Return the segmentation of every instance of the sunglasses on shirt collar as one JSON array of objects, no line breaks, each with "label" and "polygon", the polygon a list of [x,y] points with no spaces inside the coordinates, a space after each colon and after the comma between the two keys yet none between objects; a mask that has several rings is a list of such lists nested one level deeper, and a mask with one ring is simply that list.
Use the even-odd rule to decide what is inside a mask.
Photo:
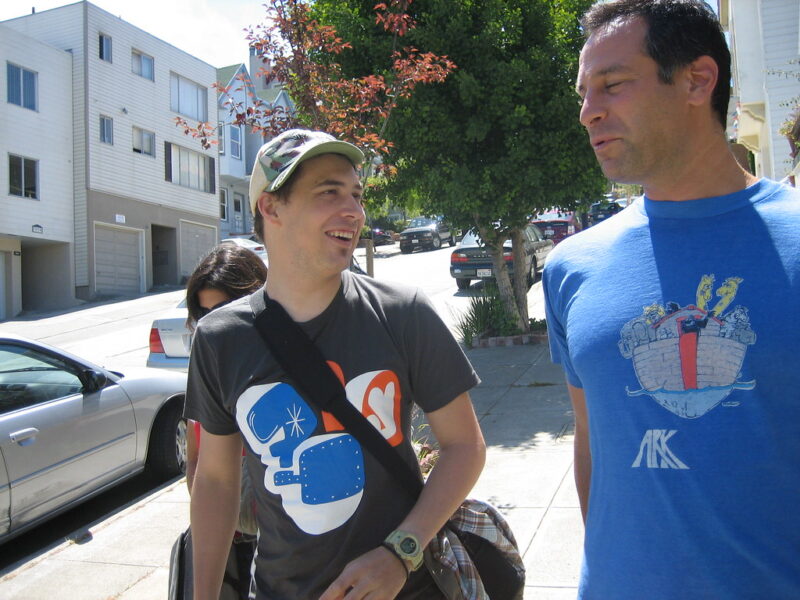
[{"label": "sunglasses on shirt collar", "polygon": [[204,307],[199,307],[198,311],[198,320],[213,311],[231,302],[233,300],[226,300],[219,303],[210,308]]}]

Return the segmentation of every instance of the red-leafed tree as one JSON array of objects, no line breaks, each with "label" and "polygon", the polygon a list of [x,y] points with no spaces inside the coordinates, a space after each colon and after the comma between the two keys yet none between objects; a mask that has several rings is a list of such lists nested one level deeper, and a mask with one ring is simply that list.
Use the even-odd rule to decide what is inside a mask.
[{"label": "red-leafed tree", "polygon": [[[270,0],[266,5],[267,17],[264,23],[247,29],[247,39],[265,64],[254,76],[277,82],[287,90],[294,104],[294,112],[268,105],[253,95],[247,106],[234,100],[230,88],[216,84],[215,88],[225,96],[233,124],[245,125],[269,138],[296,125],[326,131],[361,148],[367,157],[364,179],[374,174],[392,175],[396,170],[386,160],[392,144],[383,136],[391,115],[400,100],[410,98],[417,85],[444,81],[457,66],[447,58],[401,44],[401,38],[416,25],[407,11],[413,0],[389,0],[375,5],[375,26],[391,39],[390,69],[354,78],[344,77],[337,55],[351,49],[351,45],[339,37],[334,27],[321,24],[313,15],[308,0]],[[180,118],[175,121],[189,135],[199,138],[205,148],[214,143],[215,128],[207,123],[192,124]]]}]

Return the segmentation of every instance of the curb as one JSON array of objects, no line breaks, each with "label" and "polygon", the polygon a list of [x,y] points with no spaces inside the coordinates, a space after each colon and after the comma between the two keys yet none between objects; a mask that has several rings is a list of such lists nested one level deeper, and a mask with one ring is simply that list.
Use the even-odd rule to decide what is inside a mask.
[{"label": "curb", "polygon": [[510,346],[527,344],[548,343],[548,333],[529,333],[510,336],[506,336],[482,338],[473,338],[471,348],[484,348],[491,347]]}]

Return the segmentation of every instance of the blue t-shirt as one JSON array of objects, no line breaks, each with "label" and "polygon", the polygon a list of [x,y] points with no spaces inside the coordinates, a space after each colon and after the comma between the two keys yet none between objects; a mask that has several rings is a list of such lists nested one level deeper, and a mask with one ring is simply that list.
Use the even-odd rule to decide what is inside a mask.
[{"label": "blue t-shirt", "polygon": [[800,598],[800,230],[800,191],[763,179],[745,190],[726,196],[679,202],[639,199],[616,216],[562,242],[550,256],[543,275],[552,359],[563,366],[570,384],[584,389],[589,420],[592,473],[579,598],[591,599]]}]

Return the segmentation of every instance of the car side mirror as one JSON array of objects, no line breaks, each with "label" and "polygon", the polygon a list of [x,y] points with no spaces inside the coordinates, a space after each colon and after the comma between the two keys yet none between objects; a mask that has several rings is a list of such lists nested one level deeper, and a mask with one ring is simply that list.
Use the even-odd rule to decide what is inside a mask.
[{"label": "car side mirror", "polygon": [[92,393],[100,390],[105,387],[108,382],[107,376],[102,372],[90,370],[84,370],[81,375],[81,379],[83,383],[83,393]]}]

